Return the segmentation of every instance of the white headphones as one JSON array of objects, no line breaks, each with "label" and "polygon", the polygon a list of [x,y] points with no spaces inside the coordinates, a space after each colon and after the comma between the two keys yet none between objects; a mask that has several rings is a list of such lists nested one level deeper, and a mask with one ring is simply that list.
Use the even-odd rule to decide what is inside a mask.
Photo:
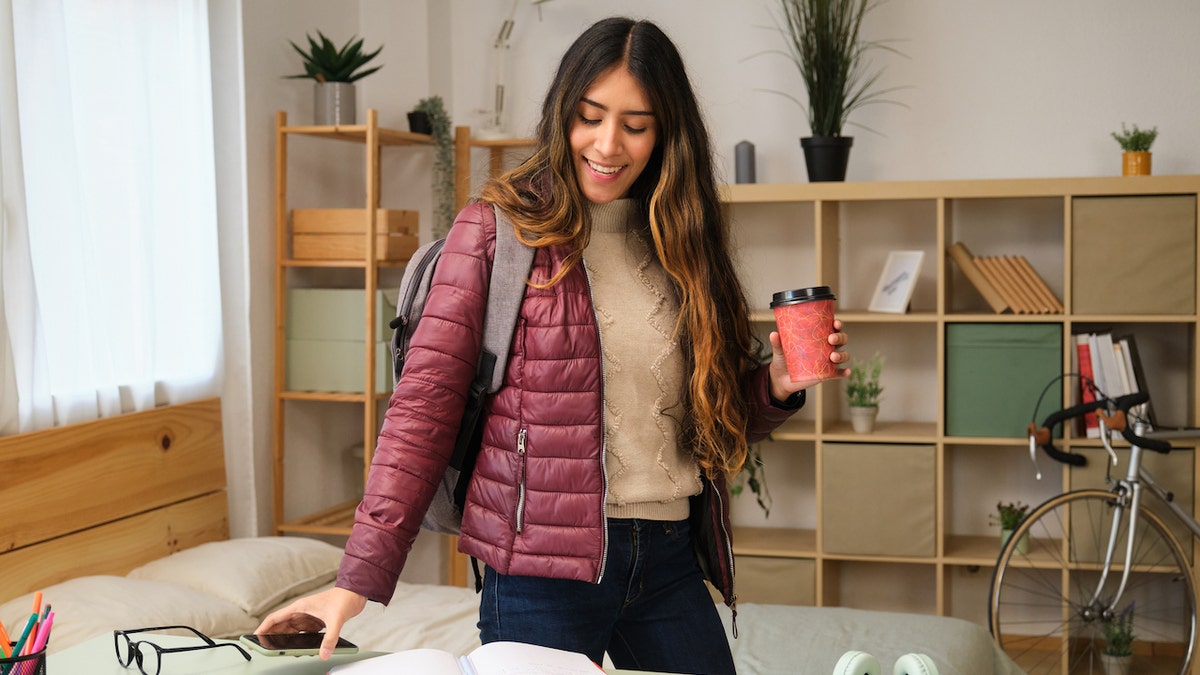
[{"label": "white headphones", "polygon": [[848,651],[840,658],[833,671],[833,675],[882,675],[880,663],[874,656],[862,651]]},{"label": "white headphones", "polygon": [[[882,671],[879,661],[869,653],[851,650],[843,654],[835,666],[833,675],[882,675]],[[924,654],[911,653],[901,656],[894,665],[893,675],[938,675],[938,670],[932,659]]]}]

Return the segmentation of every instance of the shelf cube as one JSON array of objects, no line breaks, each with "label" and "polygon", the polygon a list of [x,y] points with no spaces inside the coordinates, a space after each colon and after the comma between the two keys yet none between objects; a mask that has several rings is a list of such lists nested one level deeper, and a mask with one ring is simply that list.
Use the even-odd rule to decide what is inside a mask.
[{"label": "shelf cube", "polygon": [[889,444],[823,443],[821,450],[821,532],[823,552],[835,554],[933,557],[936,553],[936,453],[933,445]]},{"label": "shelf cube", "polygon": [[[287,324],[286,387],[292,391],[319,391],[345,393],[362,393],[364,389],[366,354],[366,295],[363,289],[293,288],[287,291]],[[393,387],[389,344],[392,333],[389,323],[396,313],[396,290],[377,290],[374,300],[375,392],[386,393]]]},{"label": "shelf cube", "polygon": [[[948,436],[1024,438],[1039,397],[1051,380],[1063,372],[1062,324],[1006,323],[954,323],[946,326],[945,403],[945,432]],[[1062,406],[1062,383],[1056,381],[1045,394],[1041,411],[1047,413]]]}]

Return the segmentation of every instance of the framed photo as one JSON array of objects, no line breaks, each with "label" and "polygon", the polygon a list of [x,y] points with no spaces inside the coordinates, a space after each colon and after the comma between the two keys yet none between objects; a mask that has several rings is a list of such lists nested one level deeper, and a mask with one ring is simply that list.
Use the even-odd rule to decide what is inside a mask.
[{"label": "framed photo", "polygon": [[924,255],[924,251],[893,251],[889,255],[878,282],[868,310],[873,312],[906,313],[911,299]]}]

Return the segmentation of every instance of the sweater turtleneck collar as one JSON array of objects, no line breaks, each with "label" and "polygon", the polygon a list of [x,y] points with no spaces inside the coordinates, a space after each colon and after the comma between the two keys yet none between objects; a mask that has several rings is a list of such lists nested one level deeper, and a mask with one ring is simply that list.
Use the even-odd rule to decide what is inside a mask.
[{"label": "sweater turtleneck collar", "polygon": [[592,231],[598,233],[622,233],[628,230],[630,222],[637,216],[637,201],[628,197],[611,201],[605,204],[592,204],[590,209],[592,224]]}]

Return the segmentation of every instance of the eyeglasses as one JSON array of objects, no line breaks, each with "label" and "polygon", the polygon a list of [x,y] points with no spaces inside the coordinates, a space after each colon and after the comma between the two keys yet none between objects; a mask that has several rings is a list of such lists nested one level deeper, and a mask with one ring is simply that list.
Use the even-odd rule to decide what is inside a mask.
[{"label": "eyeglasses", "polygon": [[[159,675],[163,655],[168,653],[183,652],[229,647],[236,649],[248,662],[252,657],[241,647],[233,643],[217,643],[199,631],[188,626],[177,625],[113,631],[115,650],[119,664],[126,669],[135,663],[142,675]],[[133,641],[128,636],[132,634],[165,630],[183,630],[190,631],[206,643],[197,646],[165,648],[147,641]]]}]

